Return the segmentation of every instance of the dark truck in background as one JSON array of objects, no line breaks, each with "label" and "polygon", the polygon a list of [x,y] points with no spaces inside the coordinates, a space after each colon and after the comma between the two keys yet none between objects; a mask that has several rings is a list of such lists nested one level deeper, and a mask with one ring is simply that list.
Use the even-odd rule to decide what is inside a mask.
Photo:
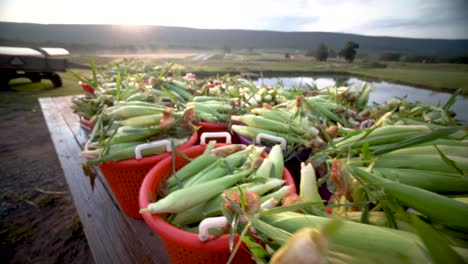
[{"label": "dark truck in background", "polygon": [[62,48],[37,48],[15,47],[0,47],[0,88],[8,88],[10,80],[18,78],[27,78],[34,82],[39,82],[43,79],[48,79],[53,83],[54,87],[62,87],[62,81],[57,72],[65,72],[68,67],[68,62],[65,58],[69,53],[68,51]]}]

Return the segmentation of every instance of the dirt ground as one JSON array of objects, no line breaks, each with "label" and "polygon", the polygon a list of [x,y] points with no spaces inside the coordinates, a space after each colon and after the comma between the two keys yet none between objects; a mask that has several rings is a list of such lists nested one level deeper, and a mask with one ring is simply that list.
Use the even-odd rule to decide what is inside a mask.
[{"label": "dirt ground", "polygon": [[37,109],[21,110],[7,113],[0,111],[0,225],[0,263],[94,263],[90,251],[60,165],[41,111]]}]

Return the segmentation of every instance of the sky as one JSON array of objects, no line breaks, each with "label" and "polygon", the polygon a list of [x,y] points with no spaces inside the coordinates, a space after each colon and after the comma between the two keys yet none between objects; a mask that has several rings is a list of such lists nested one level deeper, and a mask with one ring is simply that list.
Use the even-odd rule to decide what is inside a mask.
[{"label": "sky", "polygon": [[0,0],[0,21],[51,24],[114,24],[175,26],[210,29],[242,29],[288,31],[314,31],[352,33],[365,35],[422,38],[468,39],[468,0],[283,0],[237,0],[233,1],[213,0],[125,0]]}]

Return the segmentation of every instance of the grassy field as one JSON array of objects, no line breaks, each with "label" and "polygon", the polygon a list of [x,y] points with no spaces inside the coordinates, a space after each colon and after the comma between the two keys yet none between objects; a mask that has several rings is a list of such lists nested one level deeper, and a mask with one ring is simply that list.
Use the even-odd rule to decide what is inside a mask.
[{"label": "grassy field", "polygon": [[43,97],[50,97],[70,95],[81,94],[83,92],[77,81],[70,75],[66,73],[60,73],[64,87],[54,88],[52,84],[49,80],[43,80],[38,83],[32,83],[27,79],[16,79],[10,82],[11,88],[10,90],[1,91],[0,102],[0,114],[11,111],[22,110],[29,110],[34,112],[40,109],[38,98]]}]

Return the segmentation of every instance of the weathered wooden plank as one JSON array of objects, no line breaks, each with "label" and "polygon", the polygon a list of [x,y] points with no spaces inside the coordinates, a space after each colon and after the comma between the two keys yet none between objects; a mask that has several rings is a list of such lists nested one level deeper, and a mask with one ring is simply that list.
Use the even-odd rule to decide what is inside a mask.
[{"label": "weathered wooden plank", "polygon": [[[123,215],[115,204],[101,181],[95,181],[94,192],[91,188],[88,178],[84,176],[81,166],[82,158],[78,156],[81,148],[60,110],[66,112],[63,104],[57,105],[52,98],[41,98],[40,102],[47,125],[59,159],[63,168],[65,177],[71,193],[96,263],[169,263],[165,252],[155,254],[147,248],[146,243],[154,243],[156,248],[162,247],[155,235],[151,242],[142,242],[136,231],[144,229],[143,222],[136,220],[129,220]],[[128,223],[138,221],[138,229]]]},{"label": "weathered wooden plank", "polygon": [[83,148],[86,143],[89,131],[83,129],[78,116],[74,113],[70,107],[72,105],[71,101],[74,96],[65,96],[61,97],[54,97],[52,98],[67,125],[73,134],[79,145]]}]

